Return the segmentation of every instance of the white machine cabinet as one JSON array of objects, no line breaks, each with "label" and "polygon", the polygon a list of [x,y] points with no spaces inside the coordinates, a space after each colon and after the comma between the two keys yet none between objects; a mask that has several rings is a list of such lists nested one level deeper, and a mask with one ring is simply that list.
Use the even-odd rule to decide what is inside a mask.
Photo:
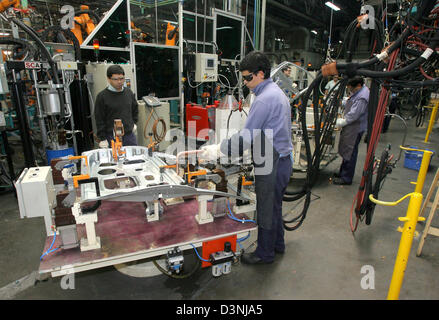
[{"label": "white machine cabinet", "polygon": [[52,171],[50,166],[44,166],[42,167],[34,167],[25,169],[15,183],[16,188],[20,214],[21,219],[22,218],[44,217],[47,235],[52,237],[54,233],[51,227],[53,226],[52,216],[52,209],[56,204],[56,192],[53,184]]}]

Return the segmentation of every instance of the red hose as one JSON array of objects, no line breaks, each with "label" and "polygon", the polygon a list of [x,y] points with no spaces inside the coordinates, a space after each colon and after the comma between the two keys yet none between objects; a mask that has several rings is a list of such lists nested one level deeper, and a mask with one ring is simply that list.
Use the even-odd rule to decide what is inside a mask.
[{"label": "red hose", "polygon": [[[374,158],[375,153],[381,133],[386,109],[389,96],[389,92],[387,88],[382,88],[380,94],[377,111],[375,117],[373,127],[370,138],[368,149],[366,156],[363,172],[367,172]],[[354,201],[354,205],[356,202],[356,211],[358,212],[366,200],[367,202],[365,191],[366,180],[366,176],[364,174],[361,180],[359,189],[356,195]],[[388,66],[387,71],[393,70],[399,51],[399,49],[397,49],[391,53]],[[355,233],[360,217],[358,213],[356,215],[357,220],[354,228],[353,224],[353,209],[351,209],[350,220],[351,231]]]}]

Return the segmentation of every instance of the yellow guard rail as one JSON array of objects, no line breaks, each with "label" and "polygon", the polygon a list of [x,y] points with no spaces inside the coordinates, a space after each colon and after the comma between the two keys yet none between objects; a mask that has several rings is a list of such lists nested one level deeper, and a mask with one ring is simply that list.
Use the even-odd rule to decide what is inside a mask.
[{"label": "yellow guard rail", "polygon": [[405,217],[399,217],[398,219],[404,223],[399,247],[394,267],[392,278],[387,297],[388,300],[395,300],[399,299],[399,296],[412,244],[417,221],[423,221],[426,219],[418,216],[419,214],[423,198],[422,191],[428,169],[433,152],[428,150],[423,150],[404,147],[400,145],[400,149],[412,151],[420,151],[424,152],[417,180],[415,191],[406,195],[400,199],[394,202],[387,202],[374,199],[372,194],[368,197],[371,201],[377,204],[387,206],[395,206],[410,196],[410,200],[406,215]]}]

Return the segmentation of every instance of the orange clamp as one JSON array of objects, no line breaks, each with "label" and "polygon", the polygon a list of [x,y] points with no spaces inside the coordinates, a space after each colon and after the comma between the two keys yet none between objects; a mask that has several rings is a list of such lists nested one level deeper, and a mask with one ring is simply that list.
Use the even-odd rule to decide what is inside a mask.
[{"label": "orange clamp", "polygon": [[75,189],[76,187],[77,189],[79,185],[78,182],[79,180],[83,180],[91,178],[90,177],[90,175],[86,174],[85,175],[81,175],[73,176],[73,181]]},{"label": "orange clamp", "polygon": [[253,184],[253,182],[251,181],[246,181],[245,176],[242,176],[242,186],[249,186]]},{"label": "orange clamp", "polygon": [[191,181],[193,176],[207,175],[207,171],[205,170],[199,170],[197,171],[185,173],[188,175],[188,182],[190,183],[193,181]]},{"label": "orange clamp", "polygon": [[88,166],[88,160],[87,156],[71,156],[67,159],[72,160],[81,159],[81,158],[85,159],[85,165]]}]

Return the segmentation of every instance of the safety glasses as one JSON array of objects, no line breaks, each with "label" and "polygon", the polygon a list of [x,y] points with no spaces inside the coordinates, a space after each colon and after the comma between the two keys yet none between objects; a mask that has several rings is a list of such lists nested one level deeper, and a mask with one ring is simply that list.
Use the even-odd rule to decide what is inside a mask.
[{"label": "safety glasses", "polygon": [[248,74],[250,75],[242,75],[243,80],[247,81],[248,82],[252,81],[253,77],[253,74]]}]

